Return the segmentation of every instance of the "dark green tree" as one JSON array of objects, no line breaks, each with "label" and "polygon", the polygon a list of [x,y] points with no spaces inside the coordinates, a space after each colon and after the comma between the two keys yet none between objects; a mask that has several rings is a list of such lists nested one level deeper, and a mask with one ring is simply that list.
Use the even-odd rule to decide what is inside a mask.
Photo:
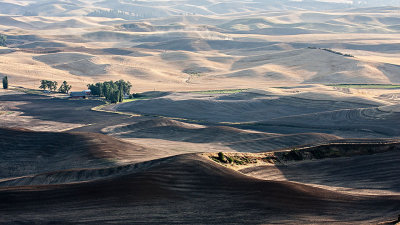
[{"label": "dark green tree", "polygon": [[102,87],[102,83],[96,83],[95,86],[98,93],[95,95],[101,96],[99,97],[104,97],[104,95]]},{"label": "dark green tree", "polygon": [[7,36],[6,36],[2,34],[0,34],[0,46],[6,46]]},{"label": "dark green tree", "polygon": [[104,82],[102,86],[102,92],[104,96],[106,99],[112,101],[110,100],[114,99],[113,95],[114,93],[114,89],[117,89],[117,87],[114,83],[113,81],[106,81],[108,82]]},{"label": "dark green tree", "polygon": [[41,80],[41,86],[40,84],[39,88],[45,90],[48,88],[48,82],[50,81],[46,80]]},{"label": "dark green tree", "polygon": [[111,103],[116,103],[120,102],[120,91],[117,89],[112,89],[110,93],[110,95],[108,99],[108,101],[109,99]]},{"label": "dark green tree", "polygon": [[126,82],[123,80],[118,80],[120,81],[116,81],[115,84],[118,85],[118,86],[122,92],[123,95],[126,95],[124,94],[128,95],[130,94],[130,90],[132,86],[130,82],[128,82],[130,81]]},{"label": "dark green tree", "polygon": [[2,80],[3,85],[3,89],[8,89],[8,78],[6,75]]},{"label": "dark green tree", "polygon": [[50,81],[49,85],[49,89],[52,91],[56,91],[57,89],[57,84],[59,84],[55,81]]},{"label": "dark green tree", "polygon": [[58,91],[62,93],[69,93],[69,92],[72,87],[71,85],[67,85],[69,84],[65,81],[63,81],[63,82],[60,86]]},{"label": "dark green tree", "polygon": [[87,87],[91,92],[91,94],[97,96],[101,96],[100,93],[100,91],[101,87],[98,87],[96,83],[96,85],[94,84],[88,84]]},{"label": "dark green tree", "polygon": [[119,98],[119,102],[122,102],[124,98],[124,94],[122,89],[120,87],[118,90]]}]

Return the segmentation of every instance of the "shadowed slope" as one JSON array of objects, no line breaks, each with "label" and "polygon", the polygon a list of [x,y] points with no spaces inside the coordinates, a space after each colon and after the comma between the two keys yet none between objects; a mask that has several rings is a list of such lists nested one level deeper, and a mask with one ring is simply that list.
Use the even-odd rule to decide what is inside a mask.
[{"label": "shadowed slope", "polygon": [[[92,182],[64,185],[51,185],[24,187],[4,188],[0,189],[0,210],[4,216],[2,221],[15,222],[28,221],[26,212],[34,209],[35,213],[30,219],[34,220],[40,217],[42,221],[65,221],[73,223],[83,222],[88,224],[109,221],[120,223],[140,223],[144,221],[155,223],[165,222],[172,223],[234,223],[246,221],[251,224],[276,222],[285,223],[302,223],[335,221],[359,223],[378,220],[387,213],[394,214],[393,210],[400,207],[400,199],[396,197],[387,198],[375,197],[357,197],[340,194],[325,190],[287,182],[263,181],[248,177],[207,160],[196,155],[183,155],[165,159],[157,165],[150,167],[144,171]],[[79,217],[73,216],[79,213]]]},{"label": "shadowed slope", "polygon": [[400,160],[400,143],[398,139],[343,139],[330,142],[331,143],[317,145],[289,151],[273,152],[277,160],[276,164],[250,166],[239,170],[243,173],[261,179],[283,181],[283,180],[294,181],[331,190],[339,191],[347,193],[377,195],[391,195],[400,193],[399,185],[399,180],[396,178],[400,170],[399,164]]},{"label": "shadowed slope", "polygon": [[255,95],[249,91],[237,94],[228,95],[216,95],[184,93],[174,93],[163,97],[146,100],[133,101],[117,105],[115,109],[119,111],[158,115],[214,122],[238,122],[261,121],[288,116],[313,113],[343,109],[360,108],[364,108],[379,105],[379,103],[362,99],[355,101],[351,98],[338,98],[332,97],[325,99],[318,100],[318,96],[314,92],[315,99],[311,98],[302,98],[302,96],[283,96],[264,94],[266,95]]},{"label": "shadowed slope", "polygon": [[360,193],[366,193],[375,195],[384,193],[391,194],[400,192],[399,184],[399,180],[395,178],[400,171],[399,165],[400,159],[400,151],[389,152],[371,155],[342,158],[308,161],[294,163],[286,165],[268,166],[257,167],[243,170],[241,172],[258,178],[270,180],[286,180],[299,182],[307,184],[312,184],[316,186],[321,185],[325,188],[333,190],[344,191],[350,191]]},{"label": "shadowed slope", "polygon": [[0,174],[0,178],[6,178],[53,171],[58,170],[77,168],[96,168],[115,165],[111,160],[118,159],[129,159],[132,161],[136,161],[134,157],[127,156],[132,153],[139,154],[146,154],[146,148],[136,145],[126,143],[105,135],[93,133],[65,133],[43,132],[34,132],[26,130],[0,128],[0,147],[1,151],[0,158],[0,163],[1,169]]},{"label": "shadowed slope", "polygon": [[[195,154],[188,154],[122,166],[102,163],[101,159],[117,159],[130,155],[132,151],[140,151],[141,147],[121,142],[113,138],[98,134],[84,133],[67,133],[33,132],[11,129],[1,129],[3,155],[2,164],[14,158],[16,163],[21,162],[37,163],[39,159],[44,168],[27,168],[23,171],[17,171],[12,175],[34,174],[25,176],[3,179],[0,183],[0,223],[10,224],[29,223],[53,223],[62,224],[69,223],[96,224],[110,222],[124,224],[129,223],[210,224],[215,223],[219,224],[244,223],[252,224],[269,223],[293,223],[300,224],[336,222],[358,224],[388,220],[400,209],[400,199],[399,195],[385,196],[368,196],[344,194],[292,182],[261,180],[250,177],[220,165],[202,156]],[[147,124],[181,124],[175,121],[151,121]],[[70,165],[67,169],[60,167]],[[233,132],[237,129],[228,128]]]}]

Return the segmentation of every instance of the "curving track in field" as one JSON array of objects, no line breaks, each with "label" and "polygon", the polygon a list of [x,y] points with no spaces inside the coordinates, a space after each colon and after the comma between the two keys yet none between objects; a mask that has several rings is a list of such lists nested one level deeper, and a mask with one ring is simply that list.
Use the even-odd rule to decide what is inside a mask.
[{"label": "curving track in field", "polygon": [[175,120],[163,118],[150,119],[130,124],[125,124],[104,129],[102,130],[110,135],[120,138],[136,138],[159,139],[178,142],[193,143],[203,144],[201,143],[221,144],[230,148],[235,151],[244,152],[255,152],[266,151],[300,145],[324,142],[341,138],[333,135],[318,133],[308,133],[288,134],[286,135],[273,133],[257,132],[224,126],[203,126],[180,122]]},{"label": "curving track in field", "polygon": [[295,128],[310,132],[318,130],[323,132],[332,133],[340,136],[357,137],[396,137],[400,136],[400,127],[396,125],[400,119],[399,105],[395,105],[390,109],[388,110],[384,107],[361,108],[351,109],[346,109],[300,115],[284,117],[249,125],[249,127],[254,126],[262,130],[268,127],[281,127],[281,129],[288,129]]}]

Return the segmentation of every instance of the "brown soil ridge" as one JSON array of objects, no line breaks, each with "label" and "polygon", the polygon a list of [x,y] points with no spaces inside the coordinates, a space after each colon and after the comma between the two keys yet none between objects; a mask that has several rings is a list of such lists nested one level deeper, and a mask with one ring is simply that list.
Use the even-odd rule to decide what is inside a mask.
[{"label": "brown soil ridge", "polygon": [[142,146],[124,142],[112,137],[98,133],[78,132],[61,133],[55,132],[36,132],[25,129],[13,128],[0,128],[0,148],[3,152],[0,156],[0,166],[2,169],[0,172],[0,179],[23,176],[60,170],[79,168],[99,168],[107,166],[115,166],[119,159],[132,159],[131,162],[136,162],[129,154],[133,152],[137,155],[140,154],[146,154],[149,149]]},{"label": "brown soil ridge", "polygon": [[[166,158],[160,163],[142,171],[89,182],[83,182],[72,184],[43,185],[0,188],[0,211],[3,216],[2,220],[13,223],[26,220],[28,212],[34,210],[36,214],[29,219],[41,218],[41,221],[61,221],[91,223],[114,220],[116,215],[124,215],[114,222],[148,221],[146,218],[155,223],[163,222],[174,223],[219,223],[228,224],[234,221],[247,221],[251,224],[276,222],[291,223],[309,223],[313,220],[317,223],[323,223],[329,221],[359,223],[369,221],[379,221],[395,213],[400,206],[400,196],[368,197],[347,195],[290,182],[265,181],[249,177],[235,171],[212,162],[195,154],[190,154]],[[73,216],[79,212],[79,217]],[[194,209],[197,213],[191,213]]]}]

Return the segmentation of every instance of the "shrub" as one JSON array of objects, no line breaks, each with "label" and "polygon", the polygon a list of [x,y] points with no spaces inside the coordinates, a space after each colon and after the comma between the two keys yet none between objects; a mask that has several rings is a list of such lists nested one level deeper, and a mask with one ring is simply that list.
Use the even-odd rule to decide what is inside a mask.
[{"label": "shrub", "polygon": [[132,98],[136,98],[145,97],[143,95],[136,93],[134,93],[130,95],[131,100]]},{"label": "shrub", "polygon": [[218,159],[222,162],[226,162],[224,154],[221,152],[219,152],[218,155]]},{"label": "shrub", "polygon": [[295,161],[303,160],[303,156],[302,156],[301,152],[296,149],[292,149],[286,156],[290,159],[297,160]]},{"label": "shrub", "polygon": [[3,83],[3,89],[8,89],[8,78],[9,77],[5,76],[2,81]]}]

